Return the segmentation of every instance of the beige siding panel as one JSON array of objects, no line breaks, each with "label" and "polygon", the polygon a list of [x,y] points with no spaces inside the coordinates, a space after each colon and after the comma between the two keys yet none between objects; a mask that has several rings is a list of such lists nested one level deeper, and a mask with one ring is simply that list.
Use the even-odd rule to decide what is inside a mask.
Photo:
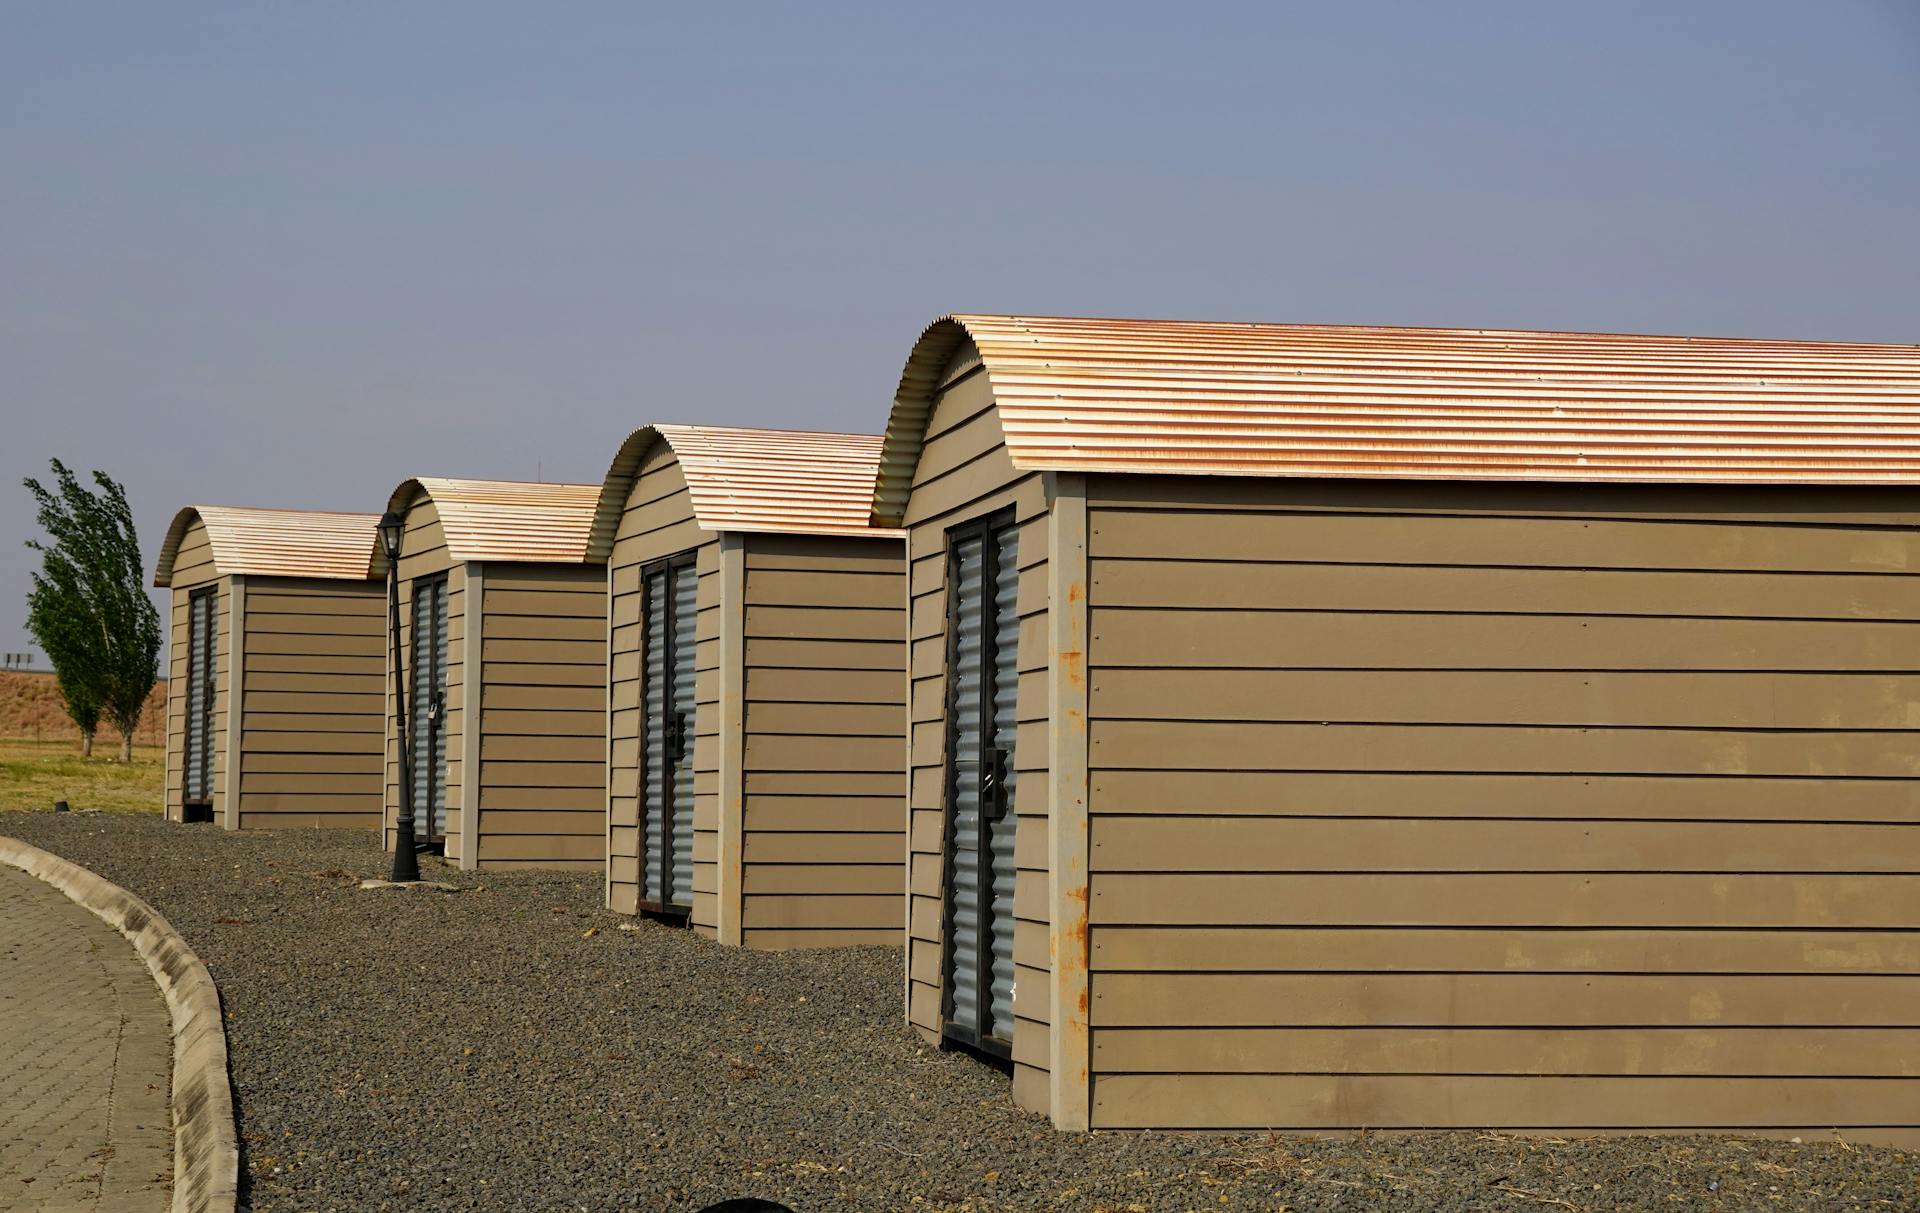
[{"label": "beige siding panel", "polygon": [[1578,874],[1491,873],[1189,874],[1141,875],[1096,872],[1092,880],[1091,909],[1095,924],[1327,925],[1639,927],[1908,928],[1916,925],[1913,877],[1880,875]]},{"label": "beige siding panel", "polygon": [[1158,512],[1122,507],[1103,508],[1089,526],[1091,557],[1264,562],[1282,553],[1288,561],[1322,561],[1348,564],[1755,571],[1775,573],[1913,573],[1920,570],[1920,533],[1880,526],[1818,526],[1612,520],[1552,516],[1447,518],[1330,514]]},{"label": "beige siding panel", "polygon": [[1920,516],[1909,490],[1883,487],[1798,485],[1784,491],[1715,485],[1614,484],[1597,493],[1577,485],[1504,482],[1380,480],[1357,486],[1352,481],[1312,478],[1270,479],[1155,475],[1098,477],[1102,499],[1109,506],[1162,511],[1371,514],[1397,516],[1507,517],[1526,518],[1543,515],[1569,520],[1730,523],[1808,524],[1920,529]]},{"label": "beige siding panel", "polygon": [[[897,897],[902,889],[898,862],[876,862],[841,864],[826,862],[816,855],[803,862],[786,864],[763,861],[747,864],[744,883],[745,894],[873,894]],[[891,916],[897,925],[899,916],[896,908]]]},{"label": "beige siding panel", "polygon": [[[606,576],[598,565],[489,564],[485,567],[479,755],[475,802],[479,867],[602,867],[606,862],[607,813],[606,680]],[[584,685],[573,674],[588,671],[595,681]]]},{"label": "beige siding panel", "polygon": [[1620,726],[1743,729],[1920,729],[1920,675],[1747,672],[1692,672],[1684,680],[1663,672],[1499,670],[1316,670],[1128,668],[1095,670],[1090,681],[1094,713],[1106,720],[1299,721],[1355,723]]},{"label": "beige siding panel", "polygon": [[[489,780],[482,790],[479,804],[483,814],[492,809],[506,812],[560,810],[599,813],[605,813],[605,792],[598,781],[583,781],[579,786],[558,786],[550,784],[537,784],[529,786],[501,785]],[[502,826],[508,832],[526,832],[523,828]]]},{"label": "beige siding panel", "polygon": [[1729,1077],[1920,1077],[1920,1031],[1909,1029],[1810,1029],[1786,1038],[1740,1029],[1590,1029],[1573,1033],[1559,1029],[1322,1029],[1286,1027],[1279,1029],[1113,1029],[1102,1032],[1094,1064],[1107,1073],[1211,1073],[1261,1075],[1300,1073],[1391,1073],[1398,1075],[1525,1075],[1539,1071],[1585,1075],[1725,1075]]},{"label": "beige siding panel", "polygon": [[782,796],[810,796],[842,794],[850,796],[899,796],[903,774],[897,769],[874,772],[818,771],[746,771],[742,785],[749,796],[764,793]]},{"label": "beige siding panel", "polygon": [[490,832],[485,828],[483,815],[483,828],[479,843],[479,863],[482,868],[511,865],[517,867],[565,867],[598,869],[604,865],[604,837],[597,821],[588,823],[588,828],[574,833],[563,833],[544,827],[540,833],[524,835]]},{"label": "beige siding panel", "polygon": [[1883,494],[1820,493],[1818,513],[1782,492],[1377,486],[1096,477],[1091,512],[1091,980],[1095,1126],[1318,1129],[1416,1127],[1797,1129],[1828,1124],[1909,1131],[1920,1122],[1920,1076],[1909,1059],[1920,990],[1920,770],[1904,739],[1915,726],[1920,614],[1905,587],[1920,549]]},{"label": "beige siding panel", "polygon": [[1098,817],[1091,826],[1092,861],[1103,872],[1511,871],[1603,872],[1850,872],[1920,873],[1920,831],[1908,825],[1872,824],[1626,821],[1368,820],[1290,818]]},{"label": "beige siding panel", "polygon": [[1095,606],[1090,613],[1093,642],[1108,668],[1178,664],[1186,667],[1595,670],[1638,669],[1672,671],[1765,670],[1879,673],[1920,668],[1920,629],[1902,623],[1604,616],[1376,614],[1238,609],[1191,610],[1113,609]]},{"label": "beige siding panel", "polygon": [[759,950],[776,951],[803,948],[900,946],[900,928],[897,921],[886,927],[866,929],[759,929],[746,932],[744,942],[747,947]]},{"label": "beige siding panel", "polygon": [[1106,813],[1392,816],[1399,817],[1606,818],[1911,821],[1920,816],[1920,786],[1907,779],[1848,780],[1722,776],[1447,774],[1397,772],[1185,771],[1096,771],[1090,776],[1094,802]]},{"label": "beige siding panel", "polygon": [[[848,536],[804,536],[801,543],[782,545],[776,541],[780,536],[766,535],[745,552],[746,569],[779,572],[825,572],[857,578],[864,573],[889,577],[899,575],[899,540]],[[843,582],[830,592],[832,605],[844,602],[849,592],[868,605],[898,606],[897,593],[892,601],[863,601],[881,583],[868,580],[849,590]],[[790,597],[777,581],[762,581],[760,590],[748,590],[748,601],[772,601],[793,605],[804,605],[799,599]]]},{"label": "beige siding panel", "polygon": [[902,743],[887,737],[833,737],[830,749],[817,737],[764,734],[750,734],[746,740],[744,761],[747,771],[824,771],[889,772],[899,769]]},{"label": "beige siding panel", "polygon": [[787,832],[749,831],[745,838],[744,859],[746,864],[825,864],[838,863],[882,866],[887,869],[884,875],[895,889],[902,888],[905,841],[896,821],[892,831],[852,834],[842,837],[842,831],[827,831],[832,837],[823,838],[811,831]]},{"label": "beige siding panel", "polygon": [[810,670],[823,669],[893,672],[900,665],[899,644],[888,641],[860,641],[749,637],[744,645],[748,668],[776,668]]},{"label": "beige siding panel", "polygon": [[[853,670],[757,667],[748,672],[754,701],[762,705],[778,703],[833,704],[869,704],[890,709],[901,701],[901,669],[857,669]],[[903,666],[905,658],[903,645],[900,661]]]},{"label": "beige siding panel", "polygon": [[[873,895],[826,895],[814,893],[799,895],[750,895],[746,897],[743,918],[749,932],[757,928],[853,929],[898,929],[899,892]],[[877,922],[887,924],[886,928],[875,928],[868,925]]]},{"label": "beige siding panel", "polygon": [[[903,591],[902,570],[882,572],[841,571],[833,567],[804,571],[750,566],[752,584],[747,593],[748,606],[769,605],[777,607],[840,609],[861,607],[898,612]],[[903,543],[893,540],[865,541],[897,553],[897,560],[904,559]]]},{"label": "beige siding panel", "polygon": [[1108,971],[1514,972],[1669,973],[1863,973],[1920,974],[1920,931],[1630,928],[1620,929],[1535,929],[1520,927],[1462,930],[1428,926],[1395,929],[1371,927],[1244,927],[1098,926],[1090,933],[1093,968]]},{"label": "beige siding panel", "polygon": [[1750,1028],[1792,1028],[1800,1026],[1920,1027],[1920,977],[1875,975],[1623,974],[1535,973],[1459,974],[1252,973],[1095,973],[1090,983],[1094,1027],[1275,1027],[1298,1026],[1355,1027],[1470,1025],[1481,1027],[1621,1027],[1707,1025]]},{"label": "beige siding panel", "polygon": [[905,818],[899,797],[785,796],[763,792],[755,798],[753,824],[750,835],[789,832],[811,835],[823,832],[843,831],[878,834],[897,834],[903,830]]},{"label": "beige siding panel", "polygon": [[1710,1129],[1743,1128],[1803,1129],[1811,1132],[1909,1126],[1920,1119],[1920,1083],[1874,1079],[1812,1079],[1689,1077],[1360,1076],[1192,1075],[1097,1075],[1094,1084],[1094,1122],[1113,1127],[1295,1129],[1356,1122],[1375,1129],[1504,1127],[1508,1129],[1563,1130],[1606,1128]]},{"label": "beige siding panel", "polygon": [[1236,601],[1294,610],[1486,612],[1491,606],[1507,612],[1591,615],[1817,618],[1912,621],[1920,615],[1908,574],[1800,574],[1785,578],[1774,572],[1673,572],[1638,569],[1486,568],[1465,579],[1453,566],[1226,562],[1191,559],[1110,559],[1092,562],[1092,593],[1106,606],[1161,608],[1209,607]]},{"label": "beige siding panel", "polygon": [[287,654],[254,652],[249,654],[248,669],[269,675],[304,678],[322,678],[374,674],[384,677],[389,660],[384,654],[352,655],[339,655],[304,653]]},{"label": "beige siding panel", "polygon": [[[604,648],[606,640],[606,626],[604,618],[598,619],[565,616],[549,618],[522,615],[497,617],[489,613],[484,623],[486,636],[490,640],[528,640],[573,642],[590,641]],[[576,595],[554,595],[561,602],[580,597]]]},{"label": "beige siding panel", "polygon": [[[904,735],[904,708],[901,691],[903,679],[896,675],[894,702],[878,704],[844,704],[831,702],[749,701],[746,725],[748,731],[769,735],[823,735],[835,737],[882,737],[897,743]],[[893,766],[898,766],[900,757],[896,754]]]},{"label": "beige siding panel", "polygon": [[1504,768],[1517,773],[1810,776],[1844,772],[1851,778],[1909,778],[1920,773],[1920,754],[1898,733],[1731,731],[1679,729],[1599,729],[1480,726],[1297,724],[1096,720],[1091,726],[1090,761],[1101,768],[1234,770],[1253,753],[1276,769],[1371,770],[1437,772],[1478,772]]},{"label": "beige siding panel", "polygon": [[[904,544],[900,541],[753,534],[744,541],[745,644],[743,766],[743,871],[745,942],[750,946],[791,946],[799,931],[855,932],[847,937],[901,943],[906,840],[899,800],[864,800],[875,790],[899,792],[904,749],[906,640]],[[768,779],[796,776],[811,778],[818,801],[771,788]],[[792,904],[777,936],[756,916],[785,901]],[[822,909],[809,916],[801,894],[817,897]]]},{"label": "beige siding panel", "polygon": [[528,672],[518,667],[509,667],[508,682],[502,683],[489,679],[483,687],[482,706],[485,711],[587,712],[597,714],[604,711],[606,699],[604,687],[565,685],[543,686],[527,682]]}]

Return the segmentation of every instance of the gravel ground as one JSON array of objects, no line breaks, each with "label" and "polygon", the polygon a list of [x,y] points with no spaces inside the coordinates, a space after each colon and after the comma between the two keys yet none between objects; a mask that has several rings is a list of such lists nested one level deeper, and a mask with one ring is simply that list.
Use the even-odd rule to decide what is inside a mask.
[{"label": "gravel ground", "polygon": [[797,1210],[1060,1210],[1066,1213],[1203,1210],[1910,1209],[1920,1207],[1920,1173],[1911,1154],[1836,1143],[1642,1137],[1554,1141],[1457,1132],[1321,1139],[1131,1133],[1064,1135],[1011,1105],[1005,1078],[968,1058],[927,1048],[900,1022],[901,956],[887,948],[762,955],[718,947],[678,930],[605,913],[597,874],[427,872],[460,886],[457,894],[358,890],[356,878],[383,874],[384,860],[366,833],[320,832],[242,835],[124,815],[0,813],[0,829],[86,865],[150,901],[186,935],[209,965],[225,1000],[252,1204],[264,1213],[379,1210],[667,1210],[749,1194],[779,1199]]}]

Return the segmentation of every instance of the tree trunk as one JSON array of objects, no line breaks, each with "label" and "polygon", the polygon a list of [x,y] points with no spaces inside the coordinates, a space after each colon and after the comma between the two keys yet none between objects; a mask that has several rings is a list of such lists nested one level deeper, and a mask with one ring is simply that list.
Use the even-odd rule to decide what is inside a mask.
[{"label": "tree trunk", "polygon": [[123,730],[122,737],[120,759],[122,763],[131,763],[133,755],[133,736],[131,731]]},{"label": "tree trunk", "polygon": [[94,735],[92,731],[87,731],[83,733],[82,749],[82,758],[92,757],[94,739]]}]

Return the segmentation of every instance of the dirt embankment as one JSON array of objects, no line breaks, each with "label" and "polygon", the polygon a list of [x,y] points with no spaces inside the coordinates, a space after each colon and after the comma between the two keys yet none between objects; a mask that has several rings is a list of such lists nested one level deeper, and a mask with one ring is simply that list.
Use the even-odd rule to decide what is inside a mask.
[{"label": "dirt embankment", "polygon": [[[52,674],[45,672],[0,671],[0,738],[20,738],[40,740],[79,740],[79,732],[65,713]],[[166,702],[166,680],[157,681],[149,697],[134,739],[137,745],[159,745],[164,741]],[[96,745],[106,745],[119,741],[118,731],[104,720],[96,737]]]}]

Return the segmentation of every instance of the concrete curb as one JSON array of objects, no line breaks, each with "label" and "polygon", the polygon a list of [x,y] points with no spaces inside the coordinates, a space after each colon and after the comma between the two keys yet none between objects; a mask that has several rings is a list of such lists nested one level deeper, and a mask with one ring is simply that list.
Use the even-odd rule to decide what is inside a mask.
[{"label": "concrete curb", "polygon": [[168,922],[142,900],[86,869],[10,837],[0,836],[0,862],[22,870],[52,885],[116,929],[130,941],[154,977],[170,1012],[173,1044],[171,1101],[174,1147],[173,1213],[234,1213],[238,1200],[238,1142],[223,1021],[217,988],[202,961]]}]

